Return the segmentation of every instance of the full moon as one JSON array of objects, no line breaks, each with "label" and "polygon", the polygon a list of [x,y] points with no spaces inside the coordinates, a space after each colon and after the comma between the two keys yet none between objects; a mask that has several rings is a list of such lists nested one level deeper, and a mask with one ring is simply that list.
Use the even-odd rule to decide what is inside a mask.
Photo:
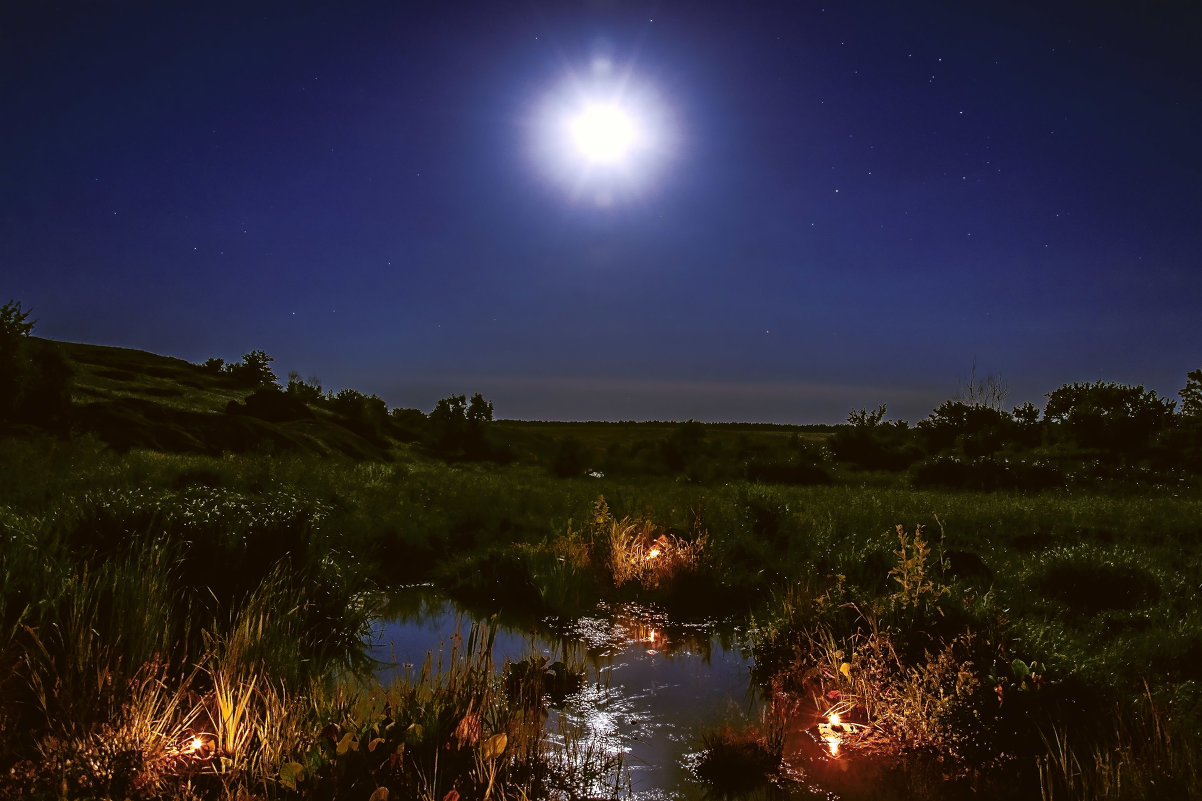
[{"label": "full moon", "polygon": [[680,140],[670,105],[651,83],[638,79],[631,70],[595,69],[592,77],[573,74],[552,87],[534,104],[525,120],[531,136],[529,153],[540,174],[566,190],[572,198],[605,207],[619,205],[653,189],[671,162]]},{"label": "full moon", "polygon": [[568,119],[567,127],[570,137],[577,151],[590,162],[605,164],[618,164],[623,162],[638,144],[639,132],[635,120],[618,105],[590,104]]}]

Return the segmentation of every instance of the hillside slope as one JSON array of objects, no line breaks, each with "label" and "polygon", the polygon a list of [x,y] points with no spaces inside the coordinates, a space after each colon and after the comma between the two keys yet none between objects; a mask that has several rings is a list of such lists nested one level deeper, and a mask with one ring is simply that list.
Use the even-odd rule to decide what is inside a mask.
[{"label": "hillside slope", "polygon": [[230,375],[211,371],[183,360],[133,349],[76,343],[55,343],[74,369],[72,428],[78,433],[90,433],[117,450],[142,447],[161,451],[207,453],[298,450],[326,455],[339,454],[362,459],[386,459],[395,443],[381,436],[367,436],[348,427],[348,423],[326,409],[306,407],[291,420],[265,419],[246,408],[245,401],[255,390],[241,385]]}]

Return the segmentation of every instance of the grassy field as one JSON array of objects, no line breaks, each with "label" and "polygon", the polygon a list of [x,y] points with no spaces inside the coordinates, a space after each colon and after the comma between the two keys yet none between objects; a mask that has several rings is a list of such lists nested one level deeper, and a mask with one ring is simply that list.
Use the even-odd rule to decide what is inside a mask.
[{"label": "grassy field", "polygon": [[[1197,797],[1202,695],[1202,497],[1189,474],[1150,483],[1135,465],[1123,476],[1032,489],[915,488],[911,472],[860,469],[830,456],[836,431],[772,426],[495,422],[487,429],[489,460],[449,459],[391,419],[377,428],[318,404],[302,419],[260,419],[227,410],[252,394],[222,375],[152,354],[71,344],[78,418],[72,436],[11,427],[0,449],[0,576],[0,797],[186,797],[317,797],[389,789],[400,797],[442,797],[453,784],[464,797],[571,796],[535,732],[541,694],[511,696],[488,667],[487,636],[478,634],[458,661],[408,687],[374,688],[357,643],[390,587],[420,580],[487,609],[572,617],[604,598],[654,600],[679,617],[736,616],[755,631],[757,676],[782,710],[839,705],[857,723],[861,747],[939,755],[954,779],[988,787],[989,776],[1023,776],[1026,797],[1085,798]],[[790,483],[748,480],[747,464],[786,465]],[[568,439],[579,443],[571,477],[553,469]]]}]

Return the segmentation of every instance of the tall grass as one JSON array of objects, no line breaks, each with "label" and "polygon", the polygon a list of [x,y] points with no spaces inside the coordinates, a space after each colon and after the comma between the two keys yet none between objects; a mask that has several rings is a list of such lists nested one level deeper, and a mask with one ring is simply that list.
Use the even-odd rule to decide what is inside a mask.
[{"label": "tall grass", "polygon": [[1115,710],[1112,730],[1091,738],[1092,744],[1073,744],[1073,736],[1055,725],[1043,737],[1047,752],[1037,760],[1043,801],[1149,801],[1168,798],[1187,799],[1202,798],[1202,766],[1199,759],[1202,743],[1197,730],[1192,728],[1165,703],[1156,701],[1149,690],[1140,704],[1120,704]]},{"label": "tall grass", "polygon": [[[574,614],[605,594],[635,594],[687,609],[689,598],[710,598],[716,611],[756,614],[759,672],[817,654],[809,681],[873,704],[873,717],[894,732],[923,717],[934,723],[904,733],[908,743],[948,741],[966,709],[987,712],[977,742],[1008,743],[1024,713],[1044,714],[1045,732],[1056,722],[1081,770],[1098,764],[1080,730],[1114,725],[1114,703],[1131,704],[1147,683],[1157,698],[1202,681],[1202,613],[1191,601],[1202,578],[1197,528],[1202,497],[1181,490],[1001,492],[912,490],[877,474],[849,474],[834,486],[788,487],[740,482],[709,487],[665,480],[551,479],[535,466],[452,467],[401,455],[393,463],[367,465],[295,455],[218,457],[106,452],[87,439],[0,447],[0,767],[21,764],[48,787],[66,776],[67,745],[89,754],[103,731],[135,730],[120,711],[145,694],[160,732],[202,728],[215,745],[200,775],[255,776],[260,790],[287,791],[305,760],[321,729],[344,712],[333,686],[339,676],[366,670],[356,643],[372,608],[368,588],[419,579],[505,605],[517,598],[539,610]],[[925,525],[924,577],[948,592],[933,598],[914,574],[917,546],[895,536],[898,520],[908,532]],[[162,742],[138,757],[142,764],[180,764],[179,745],[168,736],[138,734],[130,740]],[[1173,708],[1173,743],[1200,717],[1197,709]],[[925,603],[889,602],[905,582]],[[223,739],[215,729],[233,717],[239,726]],[[108,761],[134,760],[135,749],[122,747]],[[1159,764],[1152,755],[1132,748],[1130,760]],[[219,751],[237,755],[237,770],[221,764]],[[1060,720],[1061,712],[1084,707],[1091,713]],[[600,493],[608,502],[603,516],[593,507]]]}]

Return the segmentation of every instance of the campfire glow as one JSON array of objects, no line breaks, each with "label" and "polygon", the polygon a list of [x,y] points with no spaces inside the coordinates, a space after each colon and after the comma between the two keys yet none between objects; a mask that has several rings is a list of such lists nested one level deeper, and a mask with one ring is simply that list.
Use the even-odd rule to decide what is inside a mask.
[{"label": "campfire glow", "polygon": [[662,535],[651,542],[645,555],[645,559],[649,561],[658,558],[664,554],[669,545],[669,541],[666,535]]},{"label": "campfire glow", "polygon": [[820,734],[827,745],[830,752],[833,757],[838,757],[841,740],[841,736],[847,731],[838,713],[833,711],[829,716],[827,723],[819,723],[818,728]]},{"label": "campfire glow", "polygon": [[204,743],[202,739],[198,736],[193,738],[190,744],[190,749],[194,752],[200,752],[204,747]]},{"label": "campfire glow", "polygon": [[867,732],[868,725],[843,720],[841,715],[850,712],[853,707],[844,701],[827,710],[824,715],[828,720],[817,724],[818,733],[828,748],[831,756],[835,758],[839,758],[841,746],[854,744],[859,737]]}]

